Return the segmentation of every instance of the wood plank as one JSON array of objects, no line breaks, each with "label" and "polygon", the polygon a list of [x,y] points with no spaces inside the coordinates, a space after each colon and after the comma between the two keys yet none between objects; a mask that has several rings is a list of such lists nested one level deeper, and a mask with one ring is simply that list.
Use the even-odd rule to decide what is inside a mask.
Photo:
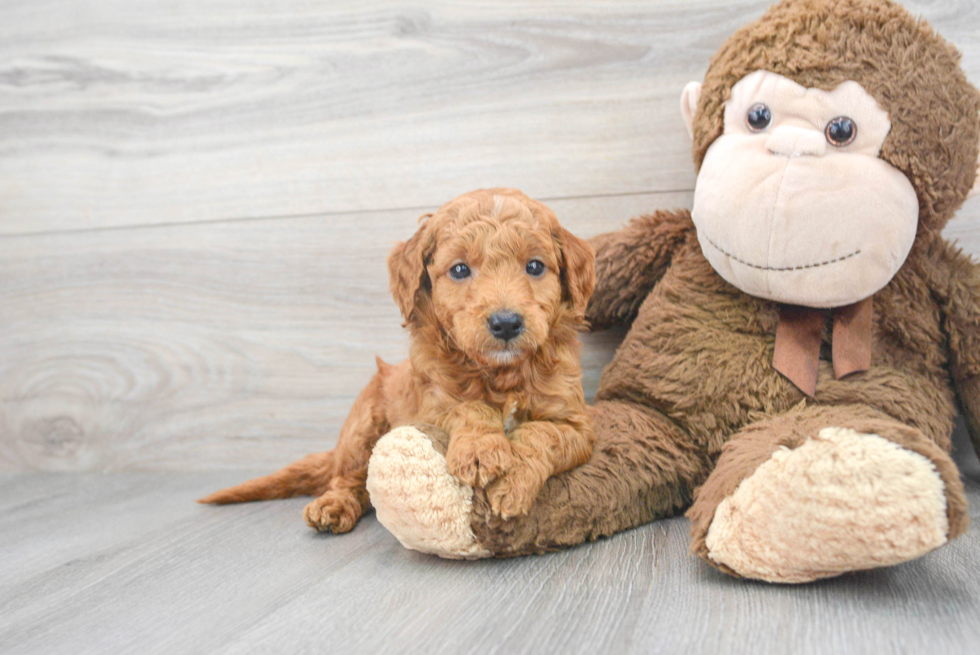
[{"label": "wood plank", "polygon": [[[331,444],[355,394],[372,373],[374,352],[397,361],[406,346],[381,263],[392,243],[411,234],[416,216],[469,187],[511,184],[549,201],[569,228],[585,236],[614,228],[632,214],[690,203],[689,145],[677,117],[677,94],[686,81],[700,77],[711,54],[732,30],[763,11],[769,0],[566,3],[559,9],[544,0],[428,3],[229,0],[190,4],[173,0],[45,0],[0,5],[0,470],[237,469],[218,473],[0,474],[0,653],[231,652],[579,653],[973,652],[979,637],[980,467],[960,425],[956,447],[975,521],[966,536],[915,563],[803,587],[782,587],[731,580],[687,556],[687,521],[667,520],[551,556],[492,562],[447,562],[404,551],[371,515],[347,537],[315,536],[300,521],[304,499],[217,509],[193,505],[194,497],[249,476],[241,467],[267,469]],[[980,82],[980,3],[906,2],[964,51],[964,67]],[[591,390],[621,334],[586,335],[585,384]],[[980,199],[974,199],[945,233],[980,255]]]},{"label": "wood plank", "polygon": [[[762,3],[706,3],[694,23],[689,3],[623,4],[575,9],[559,17],[543,4],[470,6],[450,3],[412,12],[388,2],[325,8],[261,2],[207,6],[191,14],[177,2],[95,4],[53,2],[4,8],[0,29],[0,99],[9,100],[0,116],[0,160],[11,163],[10,175],[0,174],[0,218],[28,227],[0,240],[0,470],[269,467],[331,444],[356,392],[371,376],[375,352],[393,361],[405,356],[405,342],[380,263],[393,242],[410,235],[415,217],[460,189],[413,209],[338,213],[347,202],[322,193],[315,201],[335,213],[283,219],[233,220],[206,225],[174,225],[146,226],[145,216],[210,205],[206,194],[220,187],[240,200],[269,190],[263,180],[235,173],[223,183],[202,173],[193,159],[234,151],[236,141],[264,148],[270,141],[264,78],[241,74],[250,93],[237,94],[202,82],[199,57],[231,52],[235,62],[290,53],[283,61],[359,61],[358,75],[344,69],[309,91],[329,106],[321,124],[375,116],[364,108],[377,103],[379,120],[395,117],[397,106],[447,132],[469,132],[440,113],[453,84],[464,84],[456,56],[494,71],[501,86],[474,91],[472,103],[492,100],[508,121],[540,126],[539,106],[527,104],[528,84],[550,89],[540,102],[562,102],[561,89],[606,88],[610,93],[587,97],[617,115],[601,119],[633,133],[628,144],[659,147],[680,134],[663,126],[648,134],[650,115],[674,116],[675,106],[656,110],[637,89],[665,89],[671,82],[663,76],[696,77],[716,43]],[[602,183],[603,196],[550,201],[569,228],[585,236],[616,227],[627,217],[657,208],[690,205],[690,192],[619,194],[626,187]],[[95,220],[86,199],[62,193],[66,179],[99,190],[85,175],[105,175],[105,165],[139,177],[124,193],[100,194],[97,201],[116,202],[122,228]],[[535,170],[569,194],[593,188],[575,176],[620,159],[588,149],[589,165],[571,170],[575,155],[538,150]],[[980,51],[972,6],[923,5],[928,17],[964,50],[968,70]],[[586,336],[584,383],[591,393],[621,334]],[[512,154],[483,143],[470,149],[468,163],[483,172],[456,180],[489,179],[513,164]],[[980,199],[973,199],[946,231],[970,251],[980,254]],[[689,170],[687,147],[676,144],[628,172],[616,168],[617,180],[664,170]],[[57,215],[71,224],[47,224],[40,206],[17,208],[4,183],[74,207]],[[393,151],[392,157],[418,175],[419,188],[441,190],[445,172]],[[173,103],[147,123],[126,123],[117,108],[156,103]],[[307,147],[320,120],[307,111],[282,143]],[[412,59],[428,82],[416,89],[400,67],[406,50],[417,49],[429,68]],[[152,155],[114,151],[113,143],[145,140],[174,146]],[[622,54],[661,30],[671,33],[634,60]],[[173,176],[142,165],[179,167],[187,193],[166,186]],[[555,129],[524,134],[520,144],[544,148]],[[371,195],[380,204],[401,205],[395,186]],[[329,92],[364,85],[354,104]],[[412,98],[401,105],[377,90],[387,85]],[[64,146],[78,137],[88,145],[74,149],[85,161],[74,161]],[[42,171],[23,164],[37,153],[51,158]],[[96,68],[83,65],[91,48],[106,53]],[[352,139],[375,125],[337,128]],[[455,158],[453,143],[432,140]],[[380,168],[362,171],[368,177],[383,179]],[[147,127],[158,118],[174,130]],[[509,38],[520,55],[498,46]],[[430,43],[438,32],[446,53]],[[466,101],[476,120],[489,120]],[[679,54],[679,39],[695,39]],[[292,87],[282,102],[302,94]],[[43,174],[58,184],[36,184]],[[69,227],[83,232],[46,233]],[[298,186],[288,197],[304,197]]]},{"label": "wood plank", "polygon": [[[42,597],[54,603],[68,599],[71,593],[95,583],[109,569],[99,568],[108,559],[115,559],[113,566],[118,566],[128,543],[164,539],[171,524],[192,514],[194,506],[188,497],[196,489],[204,494],[212,488],[194,485],[200,479],[184,474],[145,474],[125,476],[43,474],[33,473],[28,476],[3,476],[3,512],[0,516],[0,546],[4,553],[0,568],[5,606],[0,604],[0,616],[12,623]],[[231,483],[241,478],[241,472],[214,475],[209,484]],[[42,579],[37,577],[41,572],[54,572],[51,576]],[[151,522],[137,519],[140,513],[152,518]]]},{"label": "wood plank", "polygon": [[[0,476],[3,502],[16,506],[16,516],[0,517],[4,583],[0,588],[0,653],[208,652],[591,653],[819,653],[914,652],[973,653],[980,631],[974,618],[980,610],[980,525],[975,521],[966,535],[920,560],[892,568],[801,586],[767,585],[728,578],[688,555],[688,522],[682,518],[659,521],[601,541],[547,556],[476,562],[445,561],[405,550],[369,514],[349,536],[315,535],[299,519],[304,499],[216,508],[193,505],[193,497],[228,482],[230,473],[140,473]],[[980,518],[980,476],[969,463],[966,483],[974,519]]]},{"label": "wood plank", "polygon": [[[407,355],[407,341],[397,309],[388,294],[384,259],[394,242],[414,233],[418,211],[409,210],[328,217],[249,221],[0,238],[2,328],[0,344],[0,470],[44,469],[60,470],[260,468],[279,465],[313,450],[331,447],[354,398],[374,373],[374,354],[398,362]],[[690,202],[690,194],[645,195],[551,203],[568,227],[585,236],[613,228],[642,208],[680,206]],[[599,370],[611,356],[618,335],[589,337],[586,382],[594,392]]]},{"label": "wood plank", "polygon": [[[0,256],[5,273],[0,279],[0,470],[186,470],[224,468],[273,468],[316,450],[332,447],[353,399],[374,373],[374,355],[398,362],[407,354],[406,336],[388,292],[384,258],[394,242],[414,232],[417,210],[405,210],[310,218],[243,221],[0,238]],[[690,206],[690,193],[590,198],[551,202],[566,226],[584,237],[618,227],[624,218],[655,208]],[[625,332],[621,330],[583,336],[583,383],[589,398],[594,394],[600,374]]]},{"label": "wood plank", "polygon": [[[47,532],[48,550],[74,549],[74,557],[64,563],[60,557],[46,565],[42,558],[21,556],[36,544],[30,533],[11,552],[16,562],[30,573],[4,589],[0,630],[0,652],[117,652],[188,652],[201,648],[204,638],[219,629],[219,634],[234,634],[240,627],[268,613],[311,581],[374,550],[371,546],[386,536],[381,529],[360,531],[324,550],[324,540],[301,524],[302,500],[241,506],[228,513],[193,504],[193,497],[228,481],[228,476],[154,476],[143,473],[122,478],[108,477],[119,496],[111,502],[86,503],[91,477],[62,476],[82,487],[70,505],[74,524],[62,529],[61,516],[50,512],[43,501],[36,503],[37,516],[22,518],[18,525]],[[277,561],[287,566],[272,574],[267,565]],[[52,621],[61,624],[52,631],[46,628]]]},{"label": "wood plank", "polygon": [[[430,2],[410,7],[396,0],[364,0],[357,3],[256,0],[188,4],[177,0],[51,1],[4,5],[0,30],[0,235],[65,230],[431,206],[472,187],[510,185],[545,199],[588,195],[689,190],[693,184],[688,141],[678,116],[678,96],[686,81],[700,78],[712,53],[733,30],[759,15],[769,2],[719,0],[564,4],[559,11],[548,1]],[[907,3],[964,51],[964,66],[973,81],[980,80],[980,12],[973,2]]]}]

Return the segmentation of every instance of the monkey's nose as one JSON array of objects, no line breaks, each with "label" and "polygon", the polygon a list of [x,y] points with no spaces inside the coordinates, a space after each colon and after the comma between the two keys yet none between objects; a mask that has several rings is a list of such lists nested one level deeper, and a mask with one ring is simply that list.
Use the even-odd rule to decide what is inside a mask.
[{"label": "monkey's nose", "polygon": [[511,312],[497,312],[490,317],[487,321],[489,330],[493,336],[504,341],[508,341],[520,335],[524,330],[524,324],[523,317],[519,314]]},{"label": "monkey's nose", "polygon": [[773,154],[792,157],[805,155],[818,156],[824,155],[826,151],[826,139],[824,135],[816,130],[784,125],[774,129],[766,141],[766,148]]}]

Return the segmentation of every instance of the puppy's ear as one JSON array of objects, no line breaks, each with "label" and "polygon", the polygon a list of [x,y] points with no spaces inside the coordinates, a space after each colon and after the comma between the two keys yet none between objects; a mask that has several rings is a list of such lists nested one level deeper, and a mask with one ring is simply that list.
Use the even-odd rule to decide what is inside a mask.
[{"label": "puppy's ear", "polygon": [[421,227],[407,242],[398,243],[387,259],[391,292],[399,308],[406,323],[410,323],[417,307],[417,298],[419,293],[427,292],[431,287],[426,270],[426,263],[433,250],[433,242],[429,220],[432,214],[425,214],[420,219]]},{"label": "puppy's ear", "polygon": [[561,256],[561,277],[563,289],[563,299],[571,305],[577,319],[584,320],[587,304],[595,286],[595,252],[589,243],[573,235],[563,228],[559,228],[556,237],[559,244]]}]

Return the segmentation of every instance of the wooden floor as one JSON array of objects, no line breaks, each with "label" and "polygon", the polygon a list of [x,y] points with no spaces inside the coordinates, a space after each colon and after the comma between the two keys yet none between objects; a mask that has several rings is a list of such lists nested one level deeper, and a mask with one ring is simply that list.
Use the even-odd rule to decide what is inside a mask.
[{"label": "wooden floor", "polygon": [[302,499],[217,508],[197,506],[192,499],[241,478],[243,473],[8,474],[0,478],[0,653],[414,653],[637,653],[783,654],[788,653],[977,653],[980,626],[980,467],[966,442],[960,455],[972,508],[973,525],[965,536],[916,562],[804,586],[777,586],[731,579],[687,555],[687,519],[665,520],[558,554],[509,560],[454,562],[407,551],[369,515],[348,536],[318,535],[301,522]]},{"label": "wooden floor", "polygon": [[[0,653],[369,652],[479,653],[614,652],[657,653],[967,653],[980,643],[980,466],[961,433],[958,456],[967,484],[975,526],[955,543],[911,564],[802,587],[778,587],[729,579],[687,556],[686,520],[661,521],[601,542],[544,557],[469,563],[440,561],[403,550],[370,515],[347,537],[316,536],[301,523],[302,500],[216,509],[197,506],[193,498],[332,444],[352,400],[373,372],[375,354],[398,361],[407,349],[397,310],[388,295],[384,258],[394,243],[413,234],[417,217],[462,192],[484,186],[516,186],[551,205],[566,226],[585,237],[616,228],[634,214],[690,205],[695,176],[677,102],[684,83],[701,78],[711,55],[732,31],[761,14],[768,0],[620,0],[616,2],[336,0],[59,0],[0,2]],[[968,77],[980,84],[980,1],[906,2],[959,48]],[[585,336],[584,384],[590,395],[622,332]],[[969,252],[980,255],[980,202],[971,199],[945,231]]]}]

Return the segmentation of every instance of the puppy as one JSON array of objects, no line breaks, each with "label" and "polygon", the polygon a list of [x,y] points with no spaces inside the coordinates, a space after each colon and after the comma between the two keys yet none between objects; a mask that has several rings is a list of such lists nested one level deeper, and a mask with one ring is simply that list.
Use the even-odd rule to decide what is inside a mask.
[{"label": "puppy", "polygon": [[408,424],[434,424],[450,434],[446,458],[450,472],[465,483],[485,489],[493,511],[504,518],[526,514],[548,477],[587,462],[595,440],[581,385],[577,331],[583,326],[585,309],[595,283],[594,253],[589,245],[562,228],[551,210],[514,189],[490,189],[466,193],[420,219],[421,227],[409,241],[398,244],[388,259],[391,290],[411,333],[410,359],[393,366],[378,360],[378,372],[354,403],[333,451],[310,455],[274,473],[212,494],[198,502],[220,504],[304,495],[319,496],[305,508],[305,521],[316,530],[348,533],[371,503],[365,485],[369,457],[376,441],[393,427]]}]

